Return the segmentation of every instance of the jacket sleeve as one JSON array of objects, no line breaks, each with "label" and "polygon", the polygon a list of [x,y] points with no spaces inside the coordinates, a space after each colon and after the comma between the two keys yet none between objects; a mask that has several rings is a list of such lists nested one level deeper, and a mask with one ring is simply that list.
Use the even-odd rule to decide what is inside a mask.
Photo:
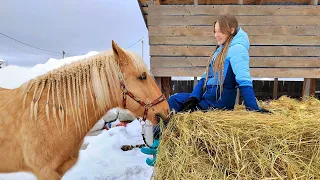
[{"label": "jacket sleeve", "polygon": [[203,93],[203,87],[205,79],[205,78],[202,77],[197,84],[193,90],[190,96],[190,97],[194,97],[198,99],[200,102],[201,98],[201,97]]},{"label": "jacket sleeve", "polygon": [[230,47],[229,51],[232,55],[230,59],[231,66],[233,71],[235,75],[236,80],[239,86],[241,96],[243,97],[246,108],[250,110],[259,110],[258,104],[257,104],[254,92],[252,85],[252,80],[250,75],[249,66],[249,54],[247,49],[243,46],[239,44],[231,47]]}]

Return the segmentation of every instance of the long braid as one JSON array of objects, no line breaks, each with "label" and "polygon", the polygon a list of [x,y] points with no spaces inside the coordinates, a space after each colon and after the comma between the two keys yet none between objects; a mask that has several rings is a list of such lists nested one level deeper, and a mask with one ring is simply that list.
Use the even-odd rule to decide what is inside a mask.
[{"label": "long braid", "polygon": [[223,46],[221,51],[219,53],[215,59],[213,67],[212,68],[214,81],[216,79],[216,75],[218,72],[218,81],[220,92],[220,99],[222,94],[223,89],[224,71],[224,67],[225,61],[228,51],[230,44],[234,36],[230,36],[227,40]]},{"label": "long braid", "polygon": [[206,84],[209,76],[208,75],[210,70],[210,66],[214,53],[218,48],[220,46],[217,45],[215,49],[211,54],[209,59],[208,59],[206,67],[206,72],[205,70],[206,74],[206,75],[203,87],[203,91],[205,91],[206,87]]},{"label": "long braid", "polygon": [[34,113],[34,117],[36,121],[37,120],[37,116],[38,106],[40,99],[42,96],[43,90],[45,89],[46,81],[45,79],[43,80],[42,81],[39,85],[41,84],[42,86],[40,91],[39,96],[34,105],[34,110],[33,108],[34,112],[32,113]]}]

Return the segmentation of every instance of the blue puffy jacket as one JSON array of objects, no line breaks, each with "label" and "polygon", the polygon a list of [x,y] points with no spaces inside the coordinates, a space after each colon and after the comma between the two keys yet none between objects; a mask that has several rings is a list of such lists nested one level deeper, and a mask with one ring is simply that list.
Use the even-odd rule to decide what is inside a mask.
[{"label": "blue puffy jacket", "polygon": [[[237,33],[231,42],[226,58],[224,65],[224,71],[223,90],[220,98],[220,93],[218,79],[218,72],[214,78],[211,66],[209,72],[208,79],[206,83],[206,88],[204,93],[203,90],[203,86],[205,81],[206,73],[203,74],[202,77],[194,89],[190,97],[195,97],[200,101],[199,105],[204,109],[208,109],[211,107],[222,109],[232,109],[234,108],[237,91],[237,87],[240,89],[240,93],[244,100],[244,103],[247,109],[255,110],[259,110],[255,97],[252,85],[252,81],[249,70],[249,50],[250,44],[248,36],[246,32],[239,28]],[[222,47],[220,46],[214,53],[213,57],[211,61],[210,66],[214,65],[214,60],[220,51],[221,51]]]}]

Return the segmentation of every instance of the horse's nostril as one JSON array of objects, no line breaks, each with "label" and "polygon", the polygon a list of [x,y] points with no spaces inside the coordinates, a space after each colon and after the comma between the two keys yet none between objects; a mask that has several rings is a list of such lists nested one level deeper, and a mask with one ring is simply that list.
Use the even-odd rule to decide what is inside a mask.
[{"label": "horse's nostril", "polygon": [[161,120],[161,116],[158,114],[154,115],[156,116],[156,119],[159,124]]},{"label": "horse's nostril", "polygon": [[156,116],[156,119],[159,124],[161,120],[163,120],[164,124],[165,122],[166,124],[169,119],[170,118],[166,117],[159,113],[158,113],[154,116]]}]

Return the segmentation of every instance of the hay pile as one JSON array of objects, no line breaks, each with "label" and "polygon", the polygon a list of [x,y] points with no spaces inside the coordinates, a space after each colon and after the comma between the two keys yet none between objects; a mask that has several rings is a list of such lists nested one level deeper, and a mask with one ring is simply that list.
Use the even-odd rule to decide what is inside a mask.
[{"label": "hay pile", "polygon": [[303,102],[285,97],[281,97],[280,99],[269,103],[260,105],[274,113],[272,114],[263,114],[255,112],[249,112],[245,111],[243,106],[238,107],[233,111],[212,111],[205,113],[199,112],[180,114],[176,114],[163,134],[156,165],[156,178],[161,180],[166,179],[320,179],[320,101],[314,98],[310,98]]}]

